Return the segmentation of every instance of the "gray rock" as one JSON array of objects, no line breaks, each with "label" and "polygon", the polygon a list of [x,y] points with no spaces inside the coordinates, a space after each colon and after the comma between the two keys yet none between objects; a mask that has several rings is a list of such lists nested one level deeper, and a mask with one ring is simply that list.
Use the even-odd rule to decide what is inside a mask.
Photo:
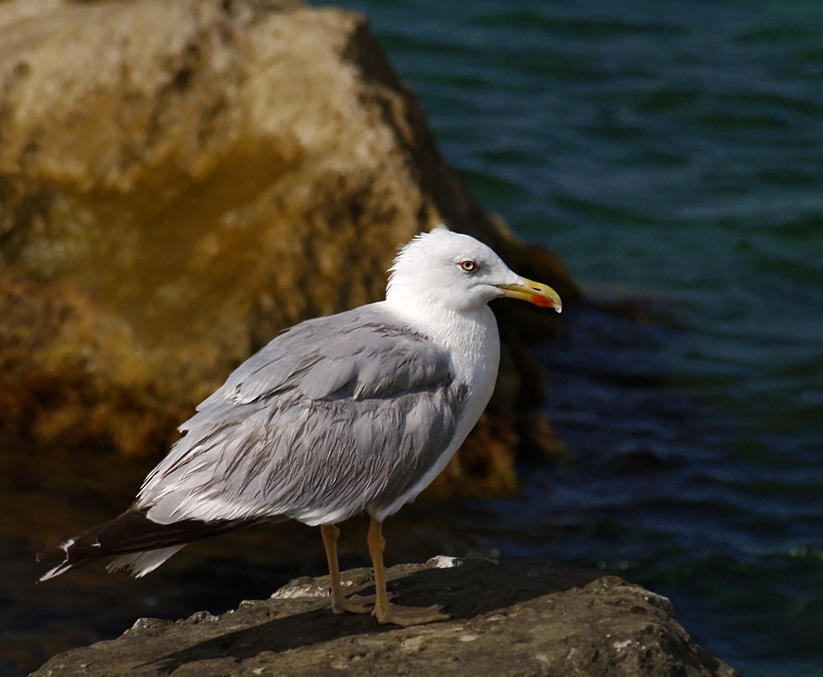
[{"label": "gray rock", "polygon": [[[698,646],[675,619],[669,600],[609,574],[553,566],[543,561],[514,561],[454,560],[440,557],[421,565],[398,565],[387,571],[391,589],[400,595],[403,604],[420,605],[442,603],[453,618],[447,622],[404,628],[378,625],[369,615],[333,615],[328,606],[328,577],[296,579],[266,600],[242,602],[237,609],[216,617],[204,611],[175,622],[143,618],[119,638],[57,655],[33,674],[37,676],[60,675],[222,675],[420,675],[435,671],[438,676],[459,675],[531,676],[544,675],[692,677],[711,676],[731,677],[740,673]],[[371,570],[359,569],[344,573],[344,580],[352,592],[369,588]]]}]

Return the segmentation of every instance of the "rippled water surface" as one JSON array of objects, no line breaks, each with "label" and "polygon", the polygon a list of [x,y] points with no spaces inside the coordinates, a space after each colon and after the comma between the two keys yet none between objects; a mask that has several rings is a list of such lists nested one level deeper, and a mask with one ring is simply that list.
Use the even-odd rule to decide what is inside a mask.
[{"label": "rippled water surface", "polygon": [[[574,456],[567,465],[529,468],[522,495],[505,501],[471,501],[434,514],[415,506],[386,528],[393,561],[441,552],[541,556],[560,563],[600,566],[673,598],[681,621],[703,646],[751,676],[823,675],[823,210],[823,4],[810,1],[607,2],[603,0],[476,2],[374,1],[342,3],[366,12],[401,75],[420,95],[443,152],[487,207],[502,214],[522,237],[554,247],[596,299],[641,298],[646,320],[634,323],[597,307],[565,316],[569,334],[539,349],[550,373],[547,411]],[[179,617],[202,608],[220,611],[303,573],[323,573],[322,547],[312,530],[288,527],[233,536],[221,546],[202,545],[174,559],[154,577],[135,582],[89,569],[51,587],[8,586],[3,591],[3,667],[35,666],[55,650],[118,634],[139,616]],[[0,505],[9,524],[33,524],[52,541],[67,535],[60,525],[36,522],[61,507],[18,499],[24,492],[75,498],[65,523],[92,523],[110,517],[127,504],[147,467],[124,473],[105,459],[81,492],[70,483],[78,468],[57,468],[50,485],[18,464],[0,474]],[[35,572],[28,557],[36,545],[24,527],[6,527],[12,581],[25,581]],[[345,549],[349,564],[365,564],[362,525],[354,524]],[[232,555],[242,548],[252,559],[241,566]]]}]

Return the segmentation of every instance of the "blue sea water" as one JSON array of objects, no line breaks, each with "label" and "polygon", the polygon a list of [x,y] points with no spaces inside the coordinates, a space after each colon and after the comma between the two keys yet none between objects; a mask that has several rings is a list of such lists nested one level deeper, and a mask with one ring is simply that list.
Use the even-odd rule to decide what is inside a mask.
[{"label": "blue sea water", "polygon": [[[537,347],[549,373],[545,410],[573,457],[569,463],[524,468],[524,489],[516,498],[452,504],[444,517],[407,510],[386,526],[392,562],[441,552],[536,557],[612,571],[672,598],[684,627],[708,650],[752,677],[823,675],[823,4],[809,0],[538,1],[346,0],[338,4],[365,12],[400,75],[419,95],[444,155],[487,208],[501,214],[522,238],[553,247],[596,303],[562,317],[567,334]],[[322,546],[311,529],[252,532],[192,547],[145,580],[110,577],[92,566],[50,586],[30,586],[36,572],[30,556],[39,544],[67,535],[47,526],[34,544],[29,524],[4,535],[4,582],[0,586],[0,674],[13,675],[68,647],[118,635],[140,615],[176,618],[206,607],[216,613],[300,574],[323,574]],[[130,500],[146,469],[118,473],[118,459],[101,459],[79,488],[75,460],[54,458],[47,474],[39,464],[0,466],[0,506],[13,511],[27,495],[29,520],[46,493],[67,497],[88,525],[116,515]],[[344,565],[365,564],[361,524],[344,530]],[[639,302],[641,322],[609,312],[614,299]]]},{"label": "blue sea water", "polygon": [[553,247],[592,295],[641,299],[650,319],[640,324],[587,311],[568,317],[569,335],[540,349],[550,372],[547,412],[577,460],[566,466],[531,472],[522,496],[506,502],[472,502],[461,515],[463,533],[490,550],[609,569],[673,598],[681,620],[703,646],[749,675],[823,675],[823,3],[808,1],[669,0],[661,3],[539,0],[458,2],[361,0],[341,3],[365,12],[399,72],[420,96],[447,162],[456,168],[486,207],[501,214],[523,238]]}]

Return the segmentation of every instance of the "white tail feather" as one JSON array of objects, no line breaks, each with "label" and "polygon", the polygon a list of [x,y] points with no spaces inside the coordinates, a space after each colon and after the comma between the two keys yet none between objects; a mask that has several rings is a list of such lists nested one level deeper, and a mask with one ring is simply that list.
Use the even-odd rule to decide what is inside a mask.
[{"label": "white tail feather", "polygon": [[136,578],[144,576],[154,570],[184,547],[184,545],[180,545],[171,547],[119,556],[106,566],[108,572],[112,573],[121,569],[126,569],[130,574]]}]

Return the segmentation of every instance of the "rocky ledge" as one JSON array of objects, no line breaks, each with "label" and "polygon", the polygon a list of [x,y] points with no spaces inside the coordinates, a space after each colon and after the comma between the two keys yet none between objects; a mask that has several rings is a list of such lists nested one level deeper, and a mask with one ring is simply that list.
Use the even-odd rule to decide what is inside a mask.
[{"label": "rocky ledge", "polygon": [[[408,605],[443,603],[451,621],[408,628],[378,625],[371,616],[333,615],[328,606],[328,577],[296,579],[266,600],[241,602],[239,608],[216,617],[204,611],[176,622],[142,618],[119,638],[57,655],[33,675],[198,675],[329,675],[352,674],[389,675],[492,675],[679,676],[732,676],[740,673],[699,647],[675,619],[670,600],[603,572],[557,567],[542,561],[497,562],[436,557],[423,565],[399,565],[388,570],[389,586]],[[344,573],[344,581],[352,592],[370,587],[371,570],[357,569]]]}]

